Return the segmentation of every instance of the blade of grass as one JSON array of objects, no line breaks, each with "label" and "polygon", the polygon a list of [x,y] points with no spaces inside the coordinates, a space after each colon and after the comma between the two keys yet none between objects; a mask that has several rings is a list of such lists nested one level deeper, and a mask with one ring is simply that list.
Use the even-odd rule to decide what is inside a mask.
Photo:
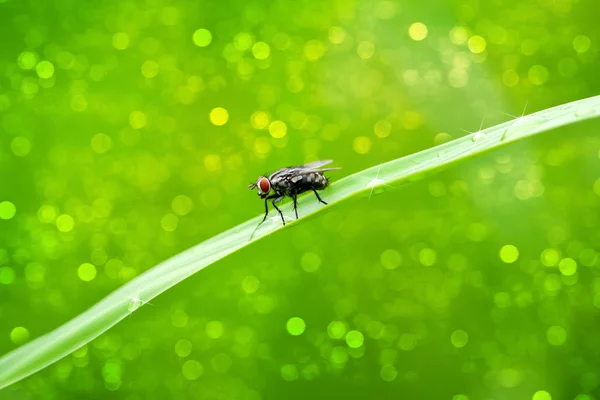
[{"label": "blade of grass", "polygon": [[[75,318],[56,329],[16,349],[0,358],[0,389],[20,380],[53,363],[94,339],[144,304],[176,284],[210,264],[263,237],[283,228],[278,214],[274,213],[273,217],[265,222],[250,241],[251,234],[261,219],[261,215],[201,243],[163,262],[124,285]],[[362,193],[369,193],[376,189],[384,189],[392,183],[416,180],[455,163],[509,143],[562,126],[598,116],[600,112],[600,96],[590,98],[548,109],[504,123],[415,154],[378,165],[335,182],[327,195],[328,202],[333,205]],[[328,209],[314,200],[313,196],[306,196],[299,200],[299,206],[305,216]],[[285,215],[292,225],[296,223],[292,216]]]}]

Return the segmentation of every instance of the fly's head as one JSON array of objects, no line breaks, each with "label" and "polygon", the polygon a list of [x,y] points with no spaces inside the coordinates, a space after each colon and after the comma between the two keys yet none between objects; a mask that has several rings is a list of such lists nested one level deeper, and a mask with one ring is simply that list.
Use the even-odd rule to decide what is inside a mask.
[{"label": "fly's head", "polygon": [[257,181],[248,186],[250,190],[251,189],[257,188],[258,192],[258,196],[259,195],[261,199],[265,199],[268,195],[271,189],[271,184],[268,178],[262,176],[260,177],[259,177]]}]

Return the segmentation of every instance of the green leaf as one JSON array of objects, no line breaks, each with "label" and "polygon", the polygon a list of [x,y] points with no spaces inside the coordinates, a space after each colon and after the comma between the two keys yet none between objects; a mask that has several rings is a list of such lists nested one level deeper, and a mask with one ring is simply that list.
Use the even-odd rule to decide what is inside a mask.
[{"label": "green leaf", "polygon": [[[205,267],[267,235],[283,228],[278,213],[273,213],[250,240],[251,234],[262,219],[261,215],[199,244],[154,267],[115,291],[86,311],[53,331],[22,346],[0,358],[0,389],[20,380],[53,363],[94,339],[155,297]],[[328,194],[329,207],[316,202],[313,196],[304,196],[299,201],[300,208],[305,216],[321,212],[338,203],[360,194],[368,194],[374,191],[386,191],[401,182],[417,180],[454,163],[533,135],[549,131],[558,127],[595,117],[600,113],[600,96],[598,96],[552,108],[513,120],[412,155],[381,164],[334,182]],[[291,215],[285,215],[291,226],[303,220],[295,221]]]}]

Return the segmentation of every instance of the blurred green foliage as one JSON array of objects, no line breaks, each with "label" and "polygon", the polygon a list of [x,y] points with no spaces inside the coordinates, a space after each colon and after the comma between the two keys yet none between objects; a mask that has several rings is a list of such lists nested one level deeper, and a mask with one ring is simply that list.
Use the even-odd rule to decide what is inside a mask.
[{"label": "blurred green foliage", "polygon": [[[278,167],[332,157],[346,174],[438,144],[478,129],[483,118],[487,126],[528,111],[598,94],[598,6],[594,0],[514,1],[325,1],[221,2],[0,0],[0,354],[55,328],[154,264],[263,211],[261,202],[245,187],[259,175]],[[591,400],[600,398],[600,317],[600,224],[599,121],[592,121],[509,147],[384,196],[348,202],[329,213],[273,235],[188,279],[77,352],[43,371],[0,392],[1,399],[121,398],[126,399],[196,398],[200,399],[359,398]]]}]

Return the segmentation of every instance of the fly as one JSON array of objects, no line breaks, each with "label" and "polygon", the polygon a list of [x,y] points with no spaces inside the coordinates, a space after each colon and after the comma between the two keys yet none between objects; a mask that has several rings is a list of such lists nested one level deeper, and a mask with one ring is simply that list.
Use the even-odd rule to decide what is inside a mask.
[{"label": "fly", "polygon": [[302,193],[309,191],[313,191],[320,203],[327,204],[319,195],[317,191],[325,189],[329,184],[328,178],[324,176],[324,172],[333,170],[337,170],[341,168],[319,168],[332,162],[332,160],[321,160],[299,166],[283,168],[271,173],[268,177],[264,176],[259,177],[256,182],[249,186],[250,190],[256,188],[261,199],[265,200],[265,213],[264,217],[255,230],[255,232],[266,219],[269,212],[268,205],[268,201],[271,200],[273,207],[277,210],[281,217],[284,226],[285,220],[282,211],[277,207],[276,203],[282,201],[286,196],[292,198],[296,219],[298,219],[297,200],[297,196]]}]

